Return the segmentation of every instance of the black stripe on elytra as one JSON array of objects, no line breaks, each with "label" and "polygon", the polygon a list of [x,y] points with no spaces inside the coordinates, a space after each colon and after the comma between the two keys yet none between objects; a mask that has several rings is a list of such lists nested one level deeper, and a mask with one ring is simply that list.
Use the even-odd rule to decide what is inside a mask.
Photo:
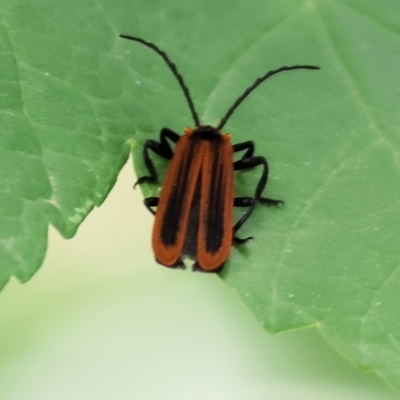
[{"label": "black stripe on elytra", "polygon": [[224,233],[224,228],[223,223],[225,192],[223,177],[224,173],[224,163],[223,156],[221,153],[221,140],[210,141],[211,147],[211,151],[213,155],[210,180],[210,188],[208,202],[208,209],[205,216],[206,246],[207,252],[214,254],[220,250]]},{"label": "black stripe on elytra", "polygon": [[177,180],[169,197],[167,205],[161,226],[161,232],[160,232],[162,243],[167,246],[172,246],[176,244],[177,237],[180,224],[182,217],[182,210],[184,202],[187,201],[186,195],[190,177],[190,171],[197,141],[195,140],[188,140],[189,145],[183,156],[183,159],[179,166]]}]

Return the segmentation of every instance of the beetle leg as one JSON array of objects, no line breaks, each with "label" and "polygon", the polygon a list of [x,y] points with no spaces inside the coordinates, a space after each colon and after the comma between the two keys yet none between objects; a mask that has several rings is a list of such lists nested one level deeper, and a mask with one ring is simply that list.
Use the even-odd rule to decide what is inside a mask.
[{"label": "beetle leg", "polygon": [[143,200],[143,202],[147,209],[154,215],[155,215],[155,211],[151,208],[153,207],[157,207],[158,206],[159,198],[157,197],[148,197]]},{"label": "beetle leg", "polygon": [[245,150],[247,151],[244,154],[238,161],[234,162],[234,170],[241,170],[250,169],[259,165],[263,165],[263,172],[258,184],[256,190],[255,196],[257,200],[268,205],[276,205],[283,204],[283,201],[266,198],[261,197],[261,194],[265,187],[267,182],[268,174],[268,165],[267,161],[264,157],[260,156],[253,156],[254,152],[254,143],[251,141],[244,142],[233,145],[234,153]]},{"label": "beetle leg", "polygon": [[173,154],[172,150],[169,144],[167,139],[169,139],[175,143],[179,140],[180,136],[174,132],[167,128],[163,128],[160,132],[160,142],[150,139],[145,142],[143,149],[143,156],[144,162],[146,167],[149,172],[149,176],[145,176],[139,177],[137,181],[134,185],[134,187],[139,184],[146,182],[152,183],[156,183],[158,179],[158,176],[153,163],[151,159],[149,154],[149,150],[151,150],[158,155],[168,160],[172,158]]},{"label": "beetle leg", "polygon": [[233,239],[233,243],[235,244],[239,244],[239,245],[247,243],[249,240],[253,239],[253,236],[248,237],[244,238],[239,238],[234,236]]},{"label": "beetle leg", "polygon": [[245,158],[245,156],[239,160],[234,162],[234,169],[235,171],[239,170],[243,170],[253,168],[260,165],[263,166],[263,171],[256,188],[254,196],[256,200],[264,203],[268,205],[276,205],[283,204],[283,200],[278,200],[261,197],[261,195],[267,183],[268,175],[268,164],[266,159],[262,156],[253,156]]},{"label": "beetle leg", "polygon": [[[261,156],[254,156],[254,146],[253,142],[249,141],[234,145],[234,152],[245,150],[246,151],[243,157],[233,163],[235,171],[253,168],[259,166],[263,167],[262,173],[255,190],[254,197],[254,201],[250,202],[249,198],[244,202],[248,204],[248,209],[234,226],[233,230],[234,234],[243,225],[253,212],[255,207],[256,201],[259,201],[264,204],[272,206],[283,204],[283,200],[278,200],[262,197],[260,197],[267,183],[268,175],[268,164],[266,159]],[[252,237],[242,239],[234,237],[234,243],[244,243]]]},{"label": "beetle leg", "polygon": [[254,200],[252,197],[236,197],[238,198],[234,198],[234,207],[250,207],[252,204]]},{"label": "beetle leg", "polygon": [[[254,207],[253,205],[255,202],[254,198],[250,197],[236,197],[238,198],[234,198],[234,207]],[[236,244],[244,244],[248,241],[254,238],[253,237],[241,238],[240,238],[233,236],[233,243]],[[242,221],[240,220],[234,225],[233,230],[234,234],[240,227],[243,223],[243,221],[238,227],[238,224]]]}]

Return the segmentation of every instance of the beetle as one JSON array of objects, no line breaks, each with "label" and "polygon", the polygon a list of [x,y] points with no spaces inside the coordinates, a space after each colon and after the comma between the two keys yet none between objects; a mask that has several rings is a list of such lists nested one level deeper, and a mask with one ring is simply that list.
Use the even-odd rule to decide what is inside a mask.
[{"label": "beetle", "polygon": [[[248,141],[232,145],[230,141],[230,134],[222,133],[222,128],[236,109],[255,88],[270,77],[280,72],[299,69],[318,70],[319,66],[307,65],[284,66],[268,72],[254,81],[236,100],[223,117],[216,127],[201,124],[188,88],[177,68],[164,51],[154,44],[141,38],[127,35],[119,37],[140,43],[155,51],[165,62],[177,80],[189,107],[194,123],[194,128],[185,128],[182,136],[164,127],[159,133],[159,142],[151,139],[147,140],[143,148],[143,159],[149,175],[140,177],[134,185],[158,182],[158,175],[149,154],[149,150],[170,161],[159,198],[151,197],[145,199],[144,204],[155,217],[152,236],[152,246],[157,262],[167,267],[184,268],[183,258],[187,257],[195,260],[193,269],[208,272],[219,272],[229,256],[232,243],[243,244],[253,237],[239,238],[235,234],[250,216],[258,202],[273,206],[282,205],[283,201],[262,197],[262,193],[267,183],[268,175],[268,164],[265,156],[254,156],[254,142]],[[262,166],[262,172],[252,197],[234,197],[234,171],[249,169]],[[247,207],[246,211],[236,223],[233,222],[233,207]],[[245,151],[239,160],[234,161],[234,153]],[[176,144],[173,152],[168,140]]]}]

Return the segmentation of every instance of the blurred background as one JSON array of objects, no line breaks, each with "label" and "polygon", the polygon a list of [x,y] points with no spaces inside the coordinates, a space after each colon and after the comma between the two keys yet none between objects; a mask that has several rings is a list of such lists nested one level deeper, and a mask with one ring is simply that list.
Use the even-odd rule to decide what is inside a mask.
[{"label": "blurred background", "polygon": [[315,329],[295,331],[272,336],[263,329],[232,291],[227,288],[217,275],[170,270],[155,263],[150,246],[152,216],[143,205],[140,191],[131,189],[135,179],[130,160],[123,170],[114,189],[101,208],[93,210],[72,240],[64,240],[52,227],[49,232],[49,250],[44,264],[31,281],[23,285],[15,280],[11,281],[0,295],[0,400],[118,400],[133,399],[254,400],[265,399],[284,400],[315,399],[390,400],[399,398],[373,374],[359,371],[344,360],[326,344]]}]

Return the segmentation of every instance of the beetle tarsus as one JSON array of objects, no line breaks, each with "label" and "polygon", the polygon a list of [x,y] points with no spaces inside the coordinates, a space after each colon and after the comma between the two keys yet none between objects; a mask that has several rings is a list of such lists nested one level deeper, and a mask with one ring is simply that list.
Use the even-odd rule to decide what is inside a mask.
[{"label": "beetle tarsus", "polygon": [[280,206],[285,204],[284,201],[280,200],[273,199],[261,197],[257,200],[263,204],[265,204],[268,206]]},{"label": "beetle tarsus", "polygon": [[157,180],[150,176],[142,176],[144,177],[139,177],[138,179],[133,186],[133,188],[136,188],[137,185],[140,185],[144,183],[157,183]]},{"label": "beetle tarsus", "polygon": [[253,238],[251,235],[250,237],[244,238],[233,237],[233,243],[236,244],[243,245],[241,244],[246,244],[248,241],[253,239]]},{"label": "beetle tarsus", "polygon": [[252,206],[254,202],[254,198],[250,197],[238,197],[234,198],[234,207],[248,207]]},{"label": "beetle tarsus", "polygon": [[149,198],[145,198],[143,202],[147,209],[148,209],[154,216],[156,212],[152,209],[152,207],[156,207],[158,206],[159,198],[157,197],[147,197]]}]

